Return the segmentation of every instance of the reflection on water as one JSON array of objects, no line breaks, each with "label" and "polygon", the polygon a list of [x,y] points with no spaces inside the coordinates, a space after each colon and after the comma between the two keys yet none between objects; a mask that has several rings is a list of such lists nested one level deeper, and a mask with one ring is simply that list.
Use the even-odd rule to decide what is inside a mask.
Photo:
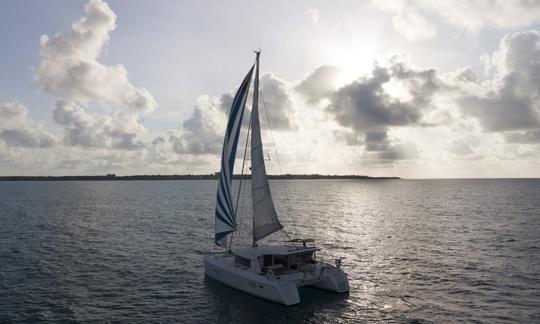
[{"label": "reflection on water", "polygon": [[[301,305],[286,307],[255,298],[203,278],[202,255],[220,250],[213,245],[213,211],[216,185],[214,181],[102,182],[0,182],[0,296],[10,296],[0,298],[0,321],[99,321],[232,322],[304,323],[372,321],[435,321],[540,322],[540,180],[440,180],[406,181],[310,180],[306,181],[287,181],[288,196],[283,190],[282,181],[273,181],[271,185],[278,212],[289,236],[314,238],[322,249],[318,257],[327,260],[345,256],[344,268],[349,275],[352,291],[347,295],[338,295],[310,288],[301,289]],[[245,203],[239,207],[240,236],[234,239],[239,245],[249,243],[251,225],[248,181]],[[269,238],[273,242],[287,239],[286,232]]]},{"label": "reflection on water", "polygon": [[[224,286],[214,280],[205,278],[206,289],[211,297],[218,306],[217,313],[213,314],[216,317],[208,320],[220,320],[226,322],[240,321],[241,322],[262,322],[267,321],[273,323],[307,322],[317,320],[319,323],[328,321],[332,318],[340,317],[343,309],[347,307],[347,302],[348,294],[336,294],[312,288],[301,288],[300,293],[302,301],[302,305],[286,306],[265,301]],[[326,308],[326,312],[321,312],[321,304]]]}]

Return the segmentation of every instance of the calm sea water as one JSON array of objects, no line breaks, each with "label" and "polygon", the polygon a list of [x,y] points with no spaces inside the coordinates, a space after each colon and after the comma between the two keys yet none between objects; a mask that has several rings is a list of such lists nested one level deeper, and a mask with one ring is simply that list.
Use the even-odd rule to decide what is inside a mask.
[{"label": "calm sea water", "polygon": [[[203,277],[202,257],[218,250],[213,244],[213,212],[216,181],[74,182],[0,182],[0,322],[109,322],[266,323],[343,323],[369,321],[423,322],[540,322],[540,180],[405,180],[372,181],[344,180],[290,181],[271,182],[275,201],[288,235],[315,238],[323,250],[318,257],[330,260],[344,255],[344,268],[348,273],[352,289],[349,295],[339,295],[307,288],[301,290],[302,304],[287,307],[260,300],[223,286]],[[235,240],[241,244],[249,238],[249,206],[248,201],[240,207],[242,236]],[[287,239],[285,233],[279,233],[272,240]],[[285,182],[288,194],[282,189]]]}]

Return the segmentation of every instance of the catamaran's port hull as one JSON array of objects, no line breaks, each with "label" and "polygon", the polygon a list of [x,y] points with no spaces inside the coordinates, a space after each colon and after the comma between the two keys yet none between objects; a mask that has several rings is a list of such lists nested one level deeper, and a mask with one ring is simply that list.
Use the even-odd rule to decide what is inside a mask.
[{"label": "catamaran's port hull", "polygon": [[205,275],[223,284],[263,299],[289,306],[300,303],[300,299],[297,287],[295,283],[277,282],[269,280],[264,276],[258,275],[250,271],[235,267],[233,257],[218,257],[210,256],[204,259]]}]

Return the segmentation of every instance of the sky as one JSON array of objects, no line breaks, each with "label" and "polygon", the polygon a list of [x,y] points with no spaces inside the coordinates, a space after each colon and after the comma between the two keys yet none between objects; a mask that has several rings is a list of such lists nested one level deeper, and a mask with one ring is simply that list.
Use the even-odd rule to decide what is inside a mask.
[{"label": "sky", "polygon": [[0,1],[0,175],[192,174],[217,172],[228,111],[237,87],[254,62],[253,50],[261,48],[261,121],[269,174],[291,173],[354,174],[416,178],[540,177],[540,0],[355,1],[258,1],[42,0]]}]

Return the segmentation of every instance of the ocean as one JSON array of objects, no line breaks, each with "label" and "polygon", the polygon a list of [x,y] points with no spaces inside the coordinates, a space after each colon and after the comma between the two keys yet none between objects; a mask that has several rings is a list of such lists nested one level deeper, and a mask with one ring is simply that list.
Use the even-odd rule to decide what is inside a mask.
[{"label": "ocean", "polygon": [[[270,243],[296,237],[313,238],[322,250],[317,257],[330,261],[341,256],[351,285],[351,293],[342,295],[306,288],[301,289],[302,304],[287,307],[255,298],[205,278],[202,260],[204,255],[221,251],[213,242],[214,208],[217,181],[100,181],[0,182],[0,322],[128,322],[223,323],[280,323],[435,322],[540,322],[540,179],[492,179],[488,180],[272,180],[271,185],[276,207],[286,230],[270,237]],[[248,180],[239,207],[240,232],[234,241],[238,247],[249,242],[251,218]]]}]

